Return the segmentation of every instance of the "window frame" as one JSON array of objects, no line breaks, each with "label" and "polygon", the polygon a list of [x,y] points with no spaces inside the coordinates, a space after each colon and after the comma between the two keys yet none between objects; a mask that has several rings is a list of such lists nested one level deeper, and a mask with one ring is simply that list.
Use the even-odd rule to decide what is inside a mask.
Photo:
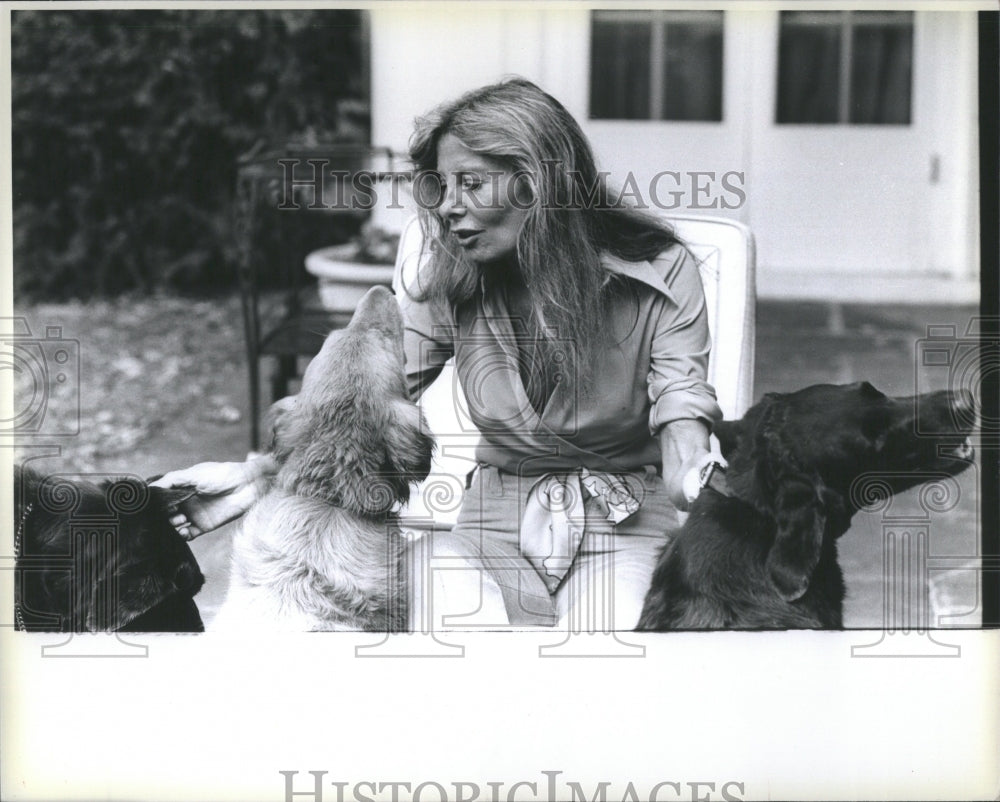
[{"label": "window frame", "polygon": [[[778,51],[775,67],[775,93],[773,115],[773,124],[781,126],[792,125],[906,127],[913,125],[914,101],[916,16],[912,10],[814,10],[802,11],[786,9],[781,11],[779,16],[777,46]],[[830,121],[804,121],[779,119],[782,70],[781,49],[788,14],[795,14],[795,21],[790,25],[805,27],[819,25],[839,28],[837,120]],[[855,122],[851,120],[851,110],[854,49],[854,31],[860,27],[888,26],[910,29],[909,89],[907,107],[907,120],[903,122]],[[902,22],[900,15],[907,15],[907,22]],[[810,22],[809,17],[818,18]]]},{"label": "window frame", "polygon": [[[590,44],[588,56],[588,120],[601,122],[656,123],[689,123],[722,125],[726,122],[725,100],[726,96],[726,11],[716,9],[625,9],[603,8],[590,11]],[[617,22],[641,22],[650,28],[649,77],[649,102],[647,115],[643,117],[594,116],[594,27],[597,22]],[[673,118],[664,116],[667,63],[667,43],[669,39],[669,27],[673,25],[698,22],[703,24],[709,21],[717,22],[722,44],[719,51],[718,118],[705,119]]]}]

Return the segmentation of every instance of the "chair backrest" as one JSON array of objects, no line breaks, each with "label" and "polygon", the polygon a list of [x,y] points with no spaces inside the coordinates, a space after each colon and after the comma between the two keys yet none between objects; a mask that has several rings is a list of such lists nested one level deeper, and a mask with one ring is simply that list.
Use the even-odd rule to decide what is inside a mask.
[{"label": "chair backrest", "polygon": [[715,387],[719,403],[726,419],[739,419],[752,403],[755,348],[755,318],[756,296],[755,273],[755,247],[752,233],[745,225],[729,219],[688,216],[670,217],[677,234],[694,255],[698,263],[708,310],[708,320],[712,341],[707,380]]},{"label": "chair backrest", "polygon": [[[668,220],[697,260],[705,294],[712,342],[707,380],[715,387],[719,403],[726,419],[739,419],[752,402],[755,344],[755,248],[752,233],[745,225],[728,219],[691,216],[672,216]],[[464,410],[464,397],[450,359],[442,373],[424,393],[421,402],[428,424],[439,445],[428,483],[437,482],[435,489],[441,498],[460,499],[466,473],[474,466],[473,448],[479,436]],[[422,265],[422,231],[415,216],[404,225],[396,258],[393,288],[399,296],[405,286],[412,286]],[[436,524],[452,522],[458,506],[430,509],[427,486],[410,503],[410,510],[433,517]]]}]

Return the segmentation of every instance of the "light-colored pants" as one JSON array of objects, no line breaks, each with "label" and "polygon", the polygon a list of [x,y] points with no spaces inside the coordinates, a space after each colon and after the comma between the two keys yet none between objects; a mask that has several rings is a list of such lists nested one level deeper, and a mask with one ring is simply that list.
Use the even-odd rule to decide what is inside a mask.
[{"label": "light-colored pants", "polygon": [[632,630],[636,626],[658,557],[677,521],[677,512],[668,500],[662,479],[651,470],[628,474],[629,484],[641,490],[641,509],[616,526],[607,519],[608,511],[599,497],[588,497],[584,503],[585,523],[583,539],[566,576],[551,595],[532,563],[520,551],[520,519],[528,495],[538,477],[520,477],[483,464],[475,472],[453,531],[430,533],[411,544],[410,614],[412,630],[558,625],[577,631]]}]

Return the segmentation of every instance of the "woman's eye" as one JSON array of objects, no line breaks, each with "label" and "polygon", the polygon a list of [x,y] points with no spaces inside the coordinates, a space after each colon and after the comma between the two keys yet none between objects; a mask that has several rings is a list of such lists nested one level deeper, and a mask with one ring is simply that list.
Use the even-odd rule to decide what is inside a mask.
[{"label": "woman's eye", "polygon": [[460,185],[467,190],[473,190],[477,189],[482,185],[482,181],[478,176],[471,174],[463,174],[460,178]]}]

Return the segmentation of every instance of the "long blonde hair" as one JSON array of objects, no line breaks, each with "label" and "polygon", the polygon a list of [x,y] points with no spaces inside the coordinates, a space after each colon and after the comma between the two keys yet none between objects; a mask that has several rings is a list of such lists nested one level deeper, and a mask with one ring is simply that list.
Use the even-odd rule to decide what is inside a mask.
[{"label": "long blonde hair", "polygon": [[[533,318],[541,337],[572,342],[570,369],[586,386],[592,355],[606,332],[603,322],[612,275],[601,262],[602,251],[630,261],[649,259],[677,241],[670,227],[655,218],[611,201],[604,175],[598,172],[592,150],[578,123],[560,102],[526,79],[513,78],[469,92],[418,119],[408,148],[418,179],[436,173],[438,143],[445,134],[453,134],[466,148],[505,164],[511,172],[524,176],[533,196],[516,246],[520,276],[528,294]],[[420,297],[461,307],[484,289],[489,292],[488,278],[463,252],[444,238],[444,228],[433,209],[420,204],[424,240],[431,253],[431,265]]]}]

